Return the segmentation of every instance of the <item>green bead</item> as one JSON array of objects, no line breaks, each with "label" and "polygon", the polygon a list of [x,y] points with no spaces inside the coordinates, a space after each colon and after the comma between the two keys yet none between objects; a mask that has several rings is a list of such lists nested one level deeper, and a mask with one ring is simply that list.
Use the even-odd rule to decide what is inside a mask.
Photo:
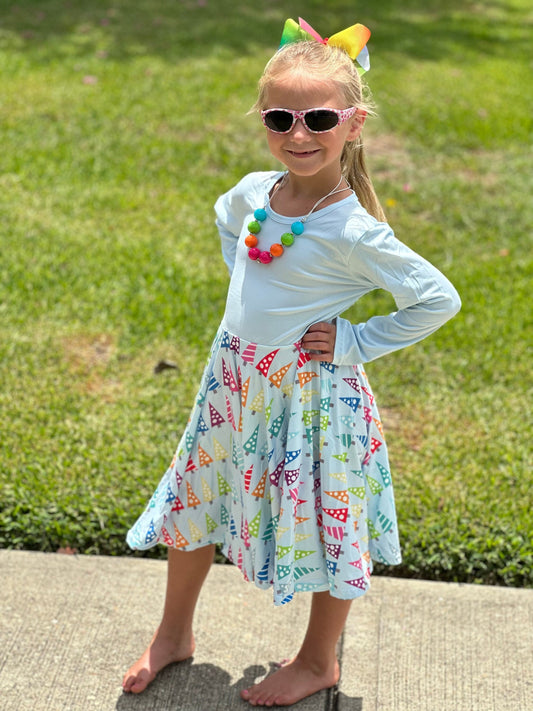
[{"label": "green bead", "polygon": [[255,234],[259,233],[261,229],[261,227],[258,221],[254,220],[255,221],[251,221],[248,225],[248,229],[250,233]]},{"label": "green bead", "polygon": [[293,244],[294,240],[294,235],[291,233],[287,232],[287,233],[282,234],[281,239],[282,244],[285,246],[290,246]]}]

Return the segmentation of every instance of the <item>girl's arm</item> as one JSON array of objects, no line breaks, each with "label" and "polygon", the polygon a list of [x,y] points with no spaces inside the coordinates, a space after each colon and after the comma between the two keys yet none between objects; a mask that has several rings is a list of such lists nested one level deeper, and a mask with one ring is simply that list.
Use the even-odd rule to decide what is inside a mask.
[{"label": "girl's arm", "polygon": [[359,282],[366,281],[370,290],[380,288],[390,291],[395,300],[399,310],[387,315],[373,317],[363,323],[352,324],[344,318],[337,318],[335,348],[332,363],[339,365],[344,365],[368,362],[389,353],[413,344],[430,335],[460,310],[461,302],[457,291],[444,275],[423,258],[398,240],[387,225],[376,223],[355,245],[349,257],[349,265]]}]

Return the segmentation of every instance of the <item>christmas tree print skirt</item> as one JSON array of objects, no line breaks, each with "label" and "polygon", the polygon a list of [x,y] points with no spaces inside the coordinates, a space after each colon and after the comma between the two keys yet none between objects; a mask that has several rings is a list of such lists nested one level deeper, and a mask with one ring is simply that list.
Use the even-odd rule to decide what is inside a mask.
[{"label": "christmas tree print skirt", "polygon": [[160,543],[186,551],[213,543],[221,543],[224,555],[240,568],[244,577],[262,588],[272,587],[275,604],[287,603],[297,591],[326,591],[338,598],[351,599],[367,591],[373,560],[392,565],[401,562],[391,478],[382,428],[374,398],[361,366],[340,366],[312,361],[299,344],[274,348],[247,342],[221,328],[215,338],[192,413],[171,466],[162,478],[147,507],[128,534],[127,541],[133,549],[146,549]]}]

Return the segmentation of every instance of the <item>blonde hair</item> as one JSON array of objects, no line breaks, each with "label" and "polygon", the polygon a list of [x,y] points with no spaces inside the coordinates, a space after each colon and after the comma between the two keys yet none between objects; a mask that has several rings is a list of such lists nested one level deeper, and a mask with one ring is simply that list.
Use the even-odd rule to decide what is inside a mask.
[{"label": "blonde hair", "polygon": [[[336,82],[343,94],[348,106],[356,106],[368,114],[374,113],[367,86],[361,79],[354,63],[345,51],[336,47],[324,45],[316,41],[300,41],[283,46],[268,62],[258,85],[258,98],[251,110],[263,110],[266,106],[268,89],[289,72],[296,76],[306,77],[311,76],[323,81]],[[346,142],[341,157],[341,167],[344,176],[365,209],[378,220],[385,221],[385,215],[371,181],[365,162],[361,134],[355,140]]]}]

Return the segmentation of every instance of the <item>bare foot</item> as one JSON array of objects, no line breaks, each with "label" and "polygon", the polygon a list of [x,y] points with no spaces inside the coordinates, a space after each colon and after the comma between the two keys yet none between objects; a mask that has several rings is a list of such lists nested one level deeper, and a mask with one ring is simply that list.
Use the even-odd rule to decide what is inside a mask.
[{"label": "bare foot", "polygon": [[253,706],[287,706],[295,703],[323,689],[330,688],[338,682],[339,676],[339,667],[337,661],[327,670],[319,669],[296,657],[295,659],[282,666],[275,672],[257,684],[241,692],[241,697]]},{"label": "bare foot", "polygon": [[167,636],[158,629],[149,645],[143,654],[129,669],[124,676],[122,685],[125,692],[140,693],[148,686],[162,669],[172,663],[182,661],[192,656],[195,647],[193,635],[182,644]]}]

